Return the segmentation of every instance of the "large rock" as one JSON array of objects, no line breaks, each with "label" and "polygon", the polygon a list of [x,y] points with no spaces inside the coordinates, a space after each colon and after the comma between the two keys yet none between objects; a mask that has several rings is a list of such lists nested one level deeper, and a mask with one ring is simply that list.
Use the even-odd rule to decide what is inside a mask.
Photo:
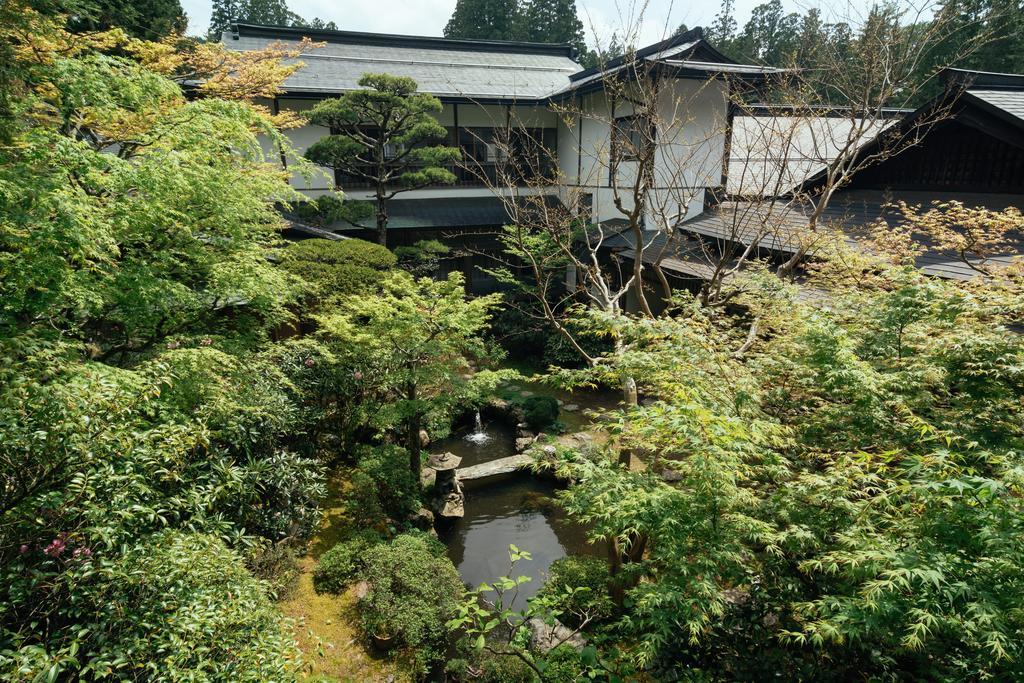
[{"label": "large rock", "polygon": [[353,596],[358,600],[362,600],[369,594],[371,587],[369,583],[365,581],[360,581],[355,584],[352,589]]},{"label": "large rock", "polygon": [[581,407],[577,404],[567,404],[562,406],[562,410],[569,412],[577,412]]},{"label": "large rock", "polygon": [[424,488],[429,488],[435,485],[436,481],[437,471],[429,467],[426,467],[421,470],[421,486]]},{"label": "large rock", "polygon": [[433,528],[434,522],[434,513],[426,508],[422,507],[410,518],[410,523],[417,528],[425,531]]},{"label": "large rock", "polygon": [[558,646],[563,644],[578,650],[586,646],[586,640],[579,634],[574,632],[556,619],[550,626],[541,619],[536,617],[528,620],[527,624],[530,630],[530,643],[532,648],[542,653],[546,653]]},{"label": "large rock", "polygon": [[521,453],[531,446],[534,442],[534,437],[522,437],[515,440],[515,447],[517,453]]},{"label": "large rock", "polygon": [[440,516],[448,518],[460,518],[464,516],[464,495],[459,491],[453,491],[442,501],[439,512]]}]

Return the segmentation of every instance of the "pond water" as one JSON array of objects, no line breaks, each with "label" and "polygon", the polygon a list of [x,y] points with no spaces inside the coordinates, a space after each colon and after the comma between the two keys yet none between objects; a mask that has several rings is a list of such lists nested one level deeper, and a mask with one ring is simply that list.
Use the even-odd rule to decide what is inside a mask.
[{"label": "pond water", "polygon": [[[558,484],[541,476],[524,472],[465,484],[465,514],[462,518],[439,523],[438,532],[463,581],[474,587],[509,573],[508,547],[512,544],[531,554],[531,560],[517,563],[512,576],[530,576],[532,581],[520,586],[511,607],[518,610],[541,588],[554,561],[567,555],[593,554],[604,557],[605,548],[587,543],[585,529],[569,520],[555,499]],[[468,467],[515,454],[515,429],[496,419],[481,418],[478,414],[449,438],[434,445],[432,452],[450,452],[462,458],[460,467]],[[618,396],[610,392],[562,392],[533,381],[522,381],[506,387],[501,393],[508,399],[536,394],[552,395],[567,405],[576,404],[577,410],[561,412],[560,419],[570,432],[589,427],[593,410],[600,411],[617,407]]]},{"label": "pond water", "polygon": [[509,570],[508,546],[512,544],[531,553],[532,560],[518,562],[513,571],[513,576],[530,576],[532,581],[521,586],[511,606],[514,610],[525,607],[526,601],[538,591],[548,576],[548,569],[554,561],[568,554],[603,554],[603,549],[587,543],[584,529],[569,520],[553,499],[557,488],[554,482],[528,474],[519,474],[491,483],[481,484],[466,490],[465,516],[438,529],[441,540],[447,545],[449,554],[464,581],[473,587],[507,574]]},{"label": "pond water", "polygon": [[515,434],[514,429],[498,420],[481,418],[478,412],[474,424],[455,431],[451,437],[432,447],[432,452],[439,453],[450,452],[462,459],[460,467],[468,467],[515,454]]}]

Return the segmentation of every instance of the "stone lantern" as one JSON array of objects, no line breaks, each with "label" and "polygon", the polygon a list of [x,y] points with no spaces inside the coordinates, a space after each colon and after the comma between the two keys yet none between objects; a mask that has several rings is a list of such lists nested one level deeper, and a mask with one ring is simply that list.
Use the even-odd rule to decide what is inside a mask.
[{"label": "stone lantern", "polygon": [[441,454],[434,454],[429,457],[427,467],[435,471],[435,497],[433,501],[434,512],[441,517],[459,518],[464,516],[464,495],[457,476],[457,471],[462,459],[449,452]]}]

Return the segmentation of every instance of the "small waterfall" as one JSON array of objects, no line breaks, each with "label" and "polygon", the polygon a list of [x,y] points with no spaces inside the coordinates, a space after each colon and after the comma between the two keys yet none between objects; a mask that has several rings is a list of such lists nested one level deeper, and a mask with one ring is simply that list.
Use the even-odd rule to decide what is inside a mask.
[{"label": "small waterfall", "polygon": [[470,442],[476,444],[487,444],[491,439],[491,435],[486,432],[483,425],[480,411],[478,409],[475,414],[474,431],[466,436],[465,439]]}]

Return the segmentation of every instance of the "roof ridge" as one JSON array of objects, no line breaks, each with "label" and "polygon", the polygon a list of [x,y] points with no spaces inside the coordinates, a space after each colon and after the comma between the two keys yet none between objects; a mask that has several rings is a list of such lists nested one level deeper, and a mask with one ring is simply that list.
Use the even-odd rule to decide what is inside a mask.
[{"label": "roof ridge", "polygon": [[241,36],[266,36],[286,38],[296,36],[307,36],[312,39],[338,42],[343,41],[358,44],[395,46],[404,45],[410,47],[430,48],[445,47],[456,50],[519,53],[526,54],[545,54],[575,58],[575,47],[566,43],[544,43],[521,41],[487,40],[453,38],[336,30],[302,27],[265,25],[234,21],[224,35],[236,40]]},{"label": "roof ridge", "polygon": [[612,59],[604,64],[585,69],[571,76],[569,80],[577,81],[601,72],[616,68],[622,65],[628,60],[632,61],[641,59],[651,54],[675,47],[689,42],[702,41],[704,37],[702,27],[695,27],[684,32],[676,34],[668,38]]}]

